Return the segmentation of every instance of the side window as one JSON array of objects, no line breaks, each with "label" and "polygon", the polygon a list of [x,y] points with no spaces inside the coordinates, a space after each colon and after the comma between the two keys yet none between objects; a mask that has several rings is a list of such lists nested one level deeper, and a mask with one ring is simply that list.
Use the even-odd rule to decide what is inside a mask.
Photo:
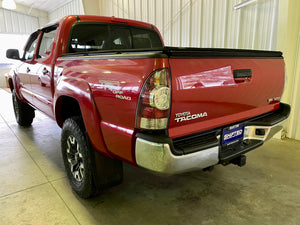
[{"label": "side window", "polygon": [[45,31],[43,34],[41,42],[39,49],[39,52],[37,58],[45,58],[49,56],[51,52],[53,43],[54,41],[55,34],[56,28],[52,29],[48,31]]},{"label": "side window", "polygon": [[110,49],[110,43],[108,42],[109,38],[109,32],[108,27],[107,25],[99,24],[78,24],[73,27],[71,37],[69,42],[69,46],[68,51],[70,53],[93,51],[106,50]]},{"label": "side window", "polygon": [[31,35],[26,45],[24,50],[24,54],[23,56],[24,60],[31,60],[33,58],[35,51],[35,50],[37,43],[39,32],[38,30],[37,32],[36,32],[32,34]]}]

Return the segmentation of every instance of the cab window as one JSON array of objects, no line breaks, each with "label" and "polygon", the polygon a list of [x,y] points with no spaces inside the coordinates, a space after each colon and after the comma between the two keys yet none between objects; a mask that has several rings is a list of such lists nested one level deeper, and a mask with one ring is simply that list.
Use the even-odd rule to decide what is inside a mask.
[{"label": "cab window", "polygon": [[54,40],[55,35],[56,27],[49,29],[44,31],[40,45],[38,53],[37,58],[45,58],[49,56],[52,50],[52,48]]},{"label": "cab window", "polygon": [[110,48],[108,41],[109,37],[109,32],[108,27],[107,25],[99,24],[84,24],[80,23],[80,24],[75,26],[72,30],[71,41],[70,39],[68,51],[69,53],[93,51],[106,50]]},{"label": "cab window", "polygon": [[153,48],[162,47],[162,43],[158,34],[152,29],[127,25],[112,24],[96,23],[90,23],[80,22],[72,28],[69,42],[68,47],[67,53],[77,53],[95,51],[112,50],[119,49],[117,50],[136,49],[149,49]]}]

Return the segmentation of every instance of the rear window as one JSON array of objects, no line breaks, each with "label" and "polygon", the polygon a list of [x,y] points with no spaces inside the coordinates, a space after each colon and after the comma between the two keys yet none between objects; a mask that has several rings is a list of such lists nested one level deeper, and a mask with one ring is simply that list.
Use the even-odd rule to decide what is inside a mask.
[{"label": "rear window", "polygon": [[86,23],[82,22],[77,24],[72,28],[68,48],[68,53],[74,53],[96,51],[122,49],[150,49],[154,48],[163,47],[159,36],[154,30],[132,26],[122,25],[109,24],[93,23]]}]

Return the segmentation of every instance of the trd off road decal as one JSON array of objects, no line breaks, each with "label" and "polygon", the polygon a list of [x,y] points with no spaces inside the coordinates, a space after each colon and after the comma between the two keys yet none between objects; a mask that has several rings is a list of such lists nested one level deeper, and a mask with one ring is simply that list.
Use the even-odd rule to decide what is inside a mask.
[{"label": "trd off road decal", "polygon": [[113,95],[115,95],[116,98],[124,100],[131,101],[131,98],[132,97],[123,95],[124,94],[123,91],[120,90],[121,88],[120,82],[119,81],[111,80],[99,80],[99,89],[104,89],[105,91],[107,90],[111,91]]}]

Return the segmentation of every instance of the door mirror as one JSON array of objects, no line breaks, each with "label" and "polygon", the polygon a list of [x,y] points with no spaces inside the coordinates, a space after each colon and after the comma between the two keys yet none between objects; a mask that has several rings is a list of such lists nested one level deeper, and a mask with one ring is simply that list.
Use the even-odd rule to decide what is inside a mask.
[{"label": "door mirror", "polygon": [[6,52],[6,57],[11,59],[15,59],[19,60],[20,58],[18,49],[8,49]]}]

